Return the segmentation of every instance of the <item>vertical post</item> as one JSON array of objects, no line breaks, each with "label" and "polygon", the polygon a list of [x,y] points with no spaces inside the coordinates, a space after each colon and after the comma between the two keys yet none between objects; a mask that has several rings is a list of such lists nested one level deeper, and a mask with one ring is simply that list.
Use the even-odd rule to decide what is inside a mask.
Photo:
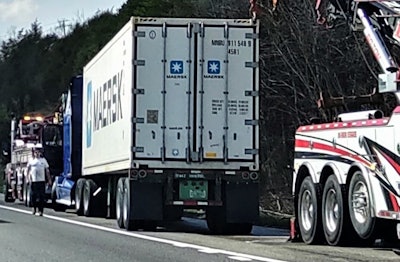
[{"label": "vertical post", "polygon": [[167,64],[166,57],[166,51],[167,31],[167,27],[166,23],[163,23],[162,31],[163,43],[163,61],[162,59],[163,65],[163,77],[162,98],[162,141],[161,156],[162,162],[165,162],[166,146],[166,140],[165,142],[166,133],[165,135],[166,129],[166,68]]},{"label": "vertical post", "polygon": [[229,23],[225,22],[224,33],[224,37],[226,46],[225,61],[224,59],[225,69],[225,87],[224,91],[225,103],[225,112],[224,127],[223,145],[224,143],[223,151],[224,161],[226,165],[228,161],[228,120],[229,98],[228,78],[229,67],[228,69],[229,63],[229,52],[229,29],[228,24]]},{"label": "vertical post", "polygon": [[187,62],[188,66],[188,78],[187,93],[187,97],[188,101],[187,104],[187,111],[188,115],[187,122],[187,139],[186,156],[186,160],[188,164],[190,162],[191,146],[190,142],[191,124],[191,94],[191,79],[192,71],[191,73],[192,53],[192,24],[188,23],[187,31],[188,45],[189,45],[188,50],[188,58]]},{"label": "vertical post", "polygon": [[203,161],[204,148],[203,147],[204,121],[204,70],[204,41],[205,33],[204,24],[202,21],[200,24],[200,31],[199,35],[201,40],[201,44],[200,71],[200,121],[199,125],[200,133],[200,139],[199,156],[199,160],[201,164]]}]

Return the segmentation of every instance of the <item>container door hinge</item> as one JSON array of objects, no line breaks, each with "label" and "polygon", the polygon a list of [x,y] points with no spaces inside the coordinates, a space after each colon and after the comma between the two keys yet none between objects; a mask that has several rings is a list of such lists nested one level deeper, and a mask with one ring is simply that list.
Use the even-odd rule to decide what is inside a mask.
[{"label": "container door hinge", "polygon": [[260,65],[259,64],[258,62],[252,62],[254,61],[250,62],[245,62],[245,67],[250,68],[256,68]]},{"label": "container door hinge", "polygon": [[134,37],[145,37],[146,35],[147,34],[143,31],[134,31],[133,34]]},{"label": "container door hinge", "polygon": [[141,153],[145,152],[144,151],[144,147],[132,147],[132,152]]},{"label": "container door hinge", "polygon": [[259,34],[257,33],[246,33],[245,36],[246,39],[259,39]]},{"label": "container door hinge", "polygon": [[136,117],[132,118],[132,122],[134,123],[138,123],[143,124],[144,122],[144,118],[134,118]]},{"label": "container door hinge", "polygon": [[245,149],[245,154],[248,155],[257,155],[259,154],[259,150],[257,149]]},{"label": "container door hinge", "polygon": [[145,66],[145,60],[133,60],[133,64],[136,66]]},{"label": "container door hinge", "polygon": [[247,90],[249,91],[245,91],[245,96],[258,97],[259,95],[259,91],[253,91]]},{"label": "container door hinge", "polygon": [[255,126],[259,125],[259,120],[251,120],[247,119],[246,121],[245,119],[245,125],[250,125]]},{"label": "container door hinge", "polygon": [[144,95],[145,93],[144,89],[133,89],[133,94],[138,95]]}]

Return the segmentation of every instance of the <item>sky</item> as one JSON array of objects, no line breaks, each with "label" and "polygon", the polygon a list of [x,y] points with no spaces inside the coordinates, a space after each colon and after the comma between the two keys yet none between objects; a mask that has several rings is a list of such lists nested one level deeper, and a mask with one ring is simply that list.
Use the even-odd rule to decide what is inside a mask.
[{"label": "sky", "polygon": [[64,33],[61,25],[65,24],[65,28],[72,24],[78,22],[82,23],[92,17],[98,12],[109,10],[115,12],[119,9],[126,0],[0,0],[0,41],[13,36],[21,29],[30,29],[32,23],[37,20],[42,27],[44,33],[52,33],[54,32],[60,35]]}]

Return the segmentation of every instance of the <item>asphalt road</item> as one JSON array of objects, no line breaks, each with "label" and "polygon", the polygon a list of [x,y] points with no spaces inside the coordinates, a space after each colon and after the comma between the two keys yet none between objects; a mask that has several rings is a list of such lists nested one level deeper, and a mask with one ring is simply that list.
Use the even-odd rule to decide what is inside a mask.
[{"label": "asphalt road", "polygon": [[0,261],[127,261],[266,261],[270,262],[287,261],[400,261],[400,257],[393,252],[391,248],[379,247],[359,248],[320,246],[309,246],[302,243],[294,243],[288,242],[288,232],[284,230],[261,227],[255,227],[251,235],[247,236],[218,236],[210,235],[203,220],[185,218],[179,222],[166,224],[155,231],[151,232],[140,231],[136,232],[128,232],[117,228],[115,220],[81,217],[75,215],[71,209],[66,212],[56,212],[46,208],[44,217],[35,216],[31,215],[30,210],[18,203],[8,204],[0,201]]}]

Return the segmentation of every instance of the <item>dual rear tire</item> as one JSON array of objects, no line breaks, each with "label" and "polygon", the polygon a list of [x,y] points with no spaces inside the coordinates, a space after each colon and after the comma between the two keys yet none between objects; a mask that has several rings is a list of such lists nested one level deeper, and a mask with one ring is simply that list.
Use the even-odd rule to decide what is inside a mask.
[{"label": "dual rear tire", "polygon": [[117,183],[116,202],[116,217],[119,228],[124,228],[128,231],[141,229],[148,230],[155,230],[157,226],[155,221],[142,220],[138,220],[132,217],[133,212],[132,207],[133,209],[133,203],[131,203],[132,198],[130,180],[126,177],[119,178]]},{"label": "dual rear tire", "polygon": [[107,204],[106,203],[106,195],[104,191],[91,179],[87,179],[81,178],[76,182],[75,193],[75,210],[78,215],[83,215],[89,217],[96,216],[105,217],[106,215]]},{"label": "dual rear tire", "polygon": [[350,181],[348,191],[340,185],[335,175],[330,175],[326,181],[321,196],[317,188],[312,181],[310,177],[306,177],[300,186],[299,190],[297,208],[297,215],[299,228],[303,241],[308,244],[316,244],[320,243],[325,239],[326,243],[330,245],[363,245],[373,243],[374,239],[375,225],[375,219],[371,214],[371,204],[369,198],[368,186],[361,172],[355,172]]}]

